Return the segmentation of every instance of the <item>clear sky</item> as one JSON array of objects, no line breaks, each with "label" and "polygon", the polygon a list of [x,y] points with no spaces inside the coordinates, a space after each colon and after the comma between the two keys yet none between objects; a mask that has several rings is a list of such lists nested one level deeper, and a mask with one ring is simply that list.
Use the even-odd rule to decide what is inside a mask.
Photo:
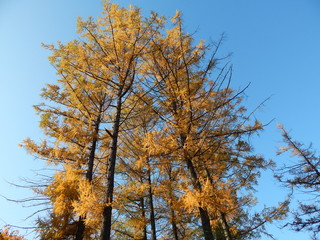
[{"label": "clear sky", "polygon": [[[138,5],[146,16],[153,10],[169,17],[177,10],[182,10],[185,23],[185,29],[190,32],[196,31],[197,38],[207,40],[218,40],[222,33],[226,33],[226,39],[221,49],[221,55],[233,52],[231,59],[233,66],[233,87],[238,89],[252,83],[247,91],[246,106],[251,110],[266,98],[271,97],[262,109],[255,113],[255,117],[265,123],[275,119],[260,135],[252,140],[257,152],[280,163],[289,159],[276,156],[277,147],[282,145],[280,133],[275,124],[279,122],[289,129],[294,137],[306,143],[313,142],[315,148],[320,147],[319,133],[320,73],[320,0],[172,0],[113,0],[121,6]],[[35,160],[17,146],[24,138],[30,137],[36,140],[42,137],[38,124],[39,119],[33,110],[32,105],[40,103],[39,90],[47,83],[55,81],[56,77],[54,69],[47,60],[49,53],[40,46],[42,42],[49,44],[59,41],[67,41],[76,38],[76,17],[96,16],[102,11],[101,0],[0,0],[0,108],[1,112],[0,123],[0,194],[10,198],[28,198],[31,193],[25,190],[11,186],[7,182],[22,183],[20,178],[32,178],[35,174],[33,170],[40,169],[44,166],[41,160]],[[23,208],[0,197],[0,225],[9,224],[29,227],[33,222],[23,220],[34,210]],[[257,195],[261,206],[274,204],[283,199],[285,190],[280,188],[269,172],[262,176]],[[308,239],[308,234],[276,229],[270,225],[269,230],[279,240]]]}]

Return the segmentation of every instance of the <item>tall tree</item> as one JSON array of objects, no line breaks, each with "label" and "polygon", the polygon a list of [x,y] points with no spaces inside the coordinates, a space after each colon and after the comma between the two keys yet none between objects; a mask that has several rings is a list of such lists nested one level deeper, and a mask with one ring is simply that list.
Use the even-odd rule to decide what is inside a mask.
[{"label": "tall tree", "polygon": [[[59,44],[58,48],[51,46],[45,46],[52,51],[53,55],[50,59],[52,64],[56,67],[58,73],[61,77],[55,85],[49,84],[43,90],[42,97],[48,102],[35,106],[36,111],[40,114],[41,118],[40,126],[48,137],[48,139],[39,144],[29,139],[25,140],[24,146],[30,153],[34,154],[38,157],[46,160],[50,164],[57,165],[59,164],[64,166],[63,174],[59,173],[55,176],[55,180],[44,190],[43,194],[47,196],[55,207],[59,202],[60,196],[67,196],[70,205],[64,209],[69,212],[68,216],[73,219],[76,214],[79,218],[77,222],[77,227],[74,233],[77,239],[83,239],[84,233],[84,224],[86,216],[72,212],[74,202],[80,200],[79,184],[63,187],[66,192],[60,192],[61,186],[66,181],[75,181],[79,183],[83,178],[91,184],[94,177],[94,168],[106,154],[105,147],[109,140],[109,136],[105,132],[101,130],[108,120],[104,116],[111,103],[110,97],[99,82],[78,70],[80,67],[95,68],[87,65],[84,48],[85,43],[74,41],[65,45]],[[66,219],[66,224],[70,224],[71,219]],[[68,174],[76,170],[78,174]],[[68,176],[75,179],[64,179]]]},{"label": "tall tree", "polygon": [[[103,162],[104,168],[100,165],[99,169],[104,169],[105,196],[100,201],[104,204],[101,234],[101,239],[110,239],[115,170],[118,146],[118,140],[122,125],[129,117],[135,106],[126,103],[127,99],[134,94],[133,89],[137,89],[140,80],[139,69],[142,54],[146,51],[146,47],[155,32],[162,24],[163,20],[153,13],[150,18],[142,19],[139,9],[132,7],[128,9],[119,7],[106,1],[104,5],[104,11],[96,23],[91,17],[86,21],[78,20],[78,30],[82,38],[82,41],[72,41],[66,44],[59,43],[57,47],[53,46],[45,46],[54,53],[50,59],[61,77],[59,81],[60,85],[50,85],[44,90],[43,97],[53,102],[53,106],[44,104],[36,107],[42,118],[40,125],[53,143],[51,147],[46,140],[41,144],[36,144],[28,138],[23,145],[32,153],[55,164],[65,163],[73,169],[84,170],[83,174],[89,182],[93,182],[95,159],[99,160],[96,164]],[[78,222],[77,239],[83,239],[86,215],[81,215]],[[81,193],[69,202],[80,201]]]},{"label": "tall tree", "polygon": [[[135,96],[129,99],[132,103],[136,103],[136,107],[131,114],[132,116],[124,124],[126,130],[121,137],[123,145],[119,154],[120,163],[119,164],[119,169],[123,179],[126,183],[122,188],[120,195],[127,196],[126,198],[127,204],[121,204],[125,206],[127,212],[132,216],[139,212],[139,218],[145,223],[140,224],[143,228],[143,234],[144,238],[147,238],[147,229],[149,225],[151,229],[151,239],[156,239],[157,237],[154,203],[154,193],[153,189],[155,184],[152,177],[154,168],[151,164],[153,159],[149,157],[143,143],[144,138],[147,133],[156,126],[157,120],[157,116],[152,111],[152,103],[146,94],[142,91],[141,93],[136,92]],[[138,212],[136,207],[129,206],[135,201],[139,210]],[[136,231],[137,234],[140,231]]]},{"label": "tall tree", "polygon": [[[78,19],[78,29],[81,39],[62,44],[45,46],[53,52],[50,60],[60,77],[57,84],[48,84],[42,95],[46,102],[35,107],[41,118],[40,125],[48,139],[39,144],[27,138],[23,146],[31,153],[57,167],[57,170],[48,186],[38,192],[47,197],[52,208],[47,218],[38,220],[42,239],[74,238],[79,239],[99,238],[103,240],[110,239],[112,235],[120,239],[159,239],[171,236],[175,239],[238,239],[263,224],[264,220],[253,222],[255,227],[242,229],[239,225],[244,218],[246,208],[252,203],[250,196],[239,196],[247,189],[251,190],[256,182],[261,170],[271,163],[252,153],[253,149],[245,138],[262,129],[262,123],[250,119],[241,103],[241,93],[230,89],[231,69],[226,65],[221,67],[216,56],[220,43],[215,46],[205,45],[202,41],[196,45],[192,36],[184,32],[180,12],[173,17],[169,29],[165,31],[165,19],[153,13],[147,18],[142,18],[140,10],[134,7],[122,8],[105,0],[102,16],[95,21],[92,17],[85,21]],[[274,210],[275,214],[281,211]]]},{"label": "tall tree", "polygon": [[[146,46],[153,36],[155,31],[159,28],[159,24],[162,20],[154,14],[148,19],[142,20],[139,9],[131,7],[128,9],[120,8],[116,5],[105,2],[103,16],[95,23],[90,19],[85,22],[80,22],[80,28],[83,36],[93,43],[94,52],[98,55],[93,58],[100,60],[99,66],[107,72],[102,73],[100,72],[94,73],[90,72],[89,75],[94,75],[104,84],[104,88],[111,94],[112,102],[111,106],[113,114],[109,113],[111,130],[106,130],[111,139],[110,146],[110,153],[105,174],[106,178],[105,205],[103,211],[103,219],[101,233],[101,240],[111,239],[112,208],[114,185],[115,169],[118,149],[119,145],[118,140],[120,133],[121,126],[131,113],[130,109],[134,109],[134,105],[127,105],[126,100],[134,93],[133,89],[136,89],[140,80],[138,68],[140,68],[142,54],[146,51]],[[130,108],[128,112],[122,110]]]},{"label": "tall tree", "polygon": [[240,201],[238,194],[243,188],[251,188],[256,182],[261,170],[272,164],[258,155],[251,155],[252,147],[242,139],[262,129],[262,124],[257,121],[250,125],[250,120],[245,114],[245,109],[241,104],[241,91],[237,93],[230,89],[231,67],[223,66],[214,79],[213,72],[218,70],[218,59],[214,56],[220,44],[218,44],[212,55],[208,57],[209,49],[202,41],[198,45],[194,45],[192,36],[183,31],[181,18],[179,11],[173,19],[173,27],[164,34],[158,35],[151,43],[151,50],[148,54],[145,68],[148,75],[157,83],[152,92],[154,103],[154,111],[158,114],[163,126],[163,134],[162,143],[157,143],[154,148],[163,149],[165,153],[170,149],[174,163],[184,167],[188,177],[186,183],[181,187],[186,209],[193,211],[197,208],[200,218],[205,240],[214,239],[214,230],[218,226],[222,227],[225,239],[232,239],[238,230],[236,225],[232,225],[232,219],[236,218],[241,210]]}]

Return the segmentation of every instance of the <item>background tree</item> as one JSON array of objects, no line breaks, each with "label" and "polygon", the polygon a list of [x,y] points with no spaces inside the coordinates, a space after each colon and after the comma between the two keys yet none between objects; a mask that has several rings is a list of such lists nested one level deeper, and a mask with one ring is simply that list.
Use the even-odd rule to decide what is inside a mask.
[{"label": "background tree", "polygon": [[279,125],[286,146],[280,148],[279,154],[289,151],[294,159],[278,170],[277,177],[281,183],[294,192],[301,192],[309,198],[299,203],[298,208],[293,212],[294,220],[287,225],[291,226],[296,231],[308,230],[316,236],[319,232],[320,228],[320,203],[319,199],[320,181],[320,157],[316,154],[311,145],[305,148],[304,144],[294,140],[283,126]]},{"label": "background tree", "polygon": [[0,240],[26,240],[26,238],[25,238],[19,234],[19,232],[15,230],[10,230],[12,229],[8,226],[4,226],[3,229],[0,229]]}]

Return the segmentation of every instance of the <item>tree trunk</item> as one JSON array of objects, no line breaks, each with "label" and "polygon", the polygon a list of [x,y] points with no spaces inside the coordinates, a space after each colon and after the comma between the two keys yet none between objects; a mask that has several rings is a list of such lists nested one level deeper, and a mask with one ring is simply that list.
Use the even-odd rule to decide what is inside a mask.
[{"label": "tree trunk", "polygon": [[[212,230],[210,222],[210,219],[208,211],[204,208],[200,207],[198,207],[200,215],[202,227],[205,239],[206,240],[215,240]],[[200,183],[194,166],[191,159],[188,157],[186,153],[184,153],[184,159],[190,172],[191,177],[192,179],[192,183],[195,189],[201,192],[202,188],[202,187]],[[186,137],[182,135],[180,137],[182,146],[184,146],[185,145]]]},{"label": "tree trunk", "polygon": [[232,235],[230,231],[230,229],[226,220],[225,214],[220,211],[220,221],[222,225],[223,230],[225,238],[225,240],[231,240],[233,239]]},{"label": "tree trunk", "polygon": [[[140,199],[140,203],[142,211],[142,218],[144,222],[146,218],[145,210],[144,197],[141,197]],[[143,228],[143,236],[142,240],[147,240],[147,228],[146,223]]]},{"label": "tree trunk", "polygon": [[[151,236],[152,240],[156,240],[157,239],[156,234],[156,228],[155,217],[153,201],[153,194],[151,176],[151,172],[149,168],[148,170],[148,178],[149,190],[150,208],[150,214],[151,232]],[[150,169],[150,166],[149,167]]]},{"label": "tree trunk", "polygon": [[172,189],[172,183],[174,180],[171,173],[172,173],[172,166],[170,166],[170,168],[168,170],[168,176],[170,181],[169,190],[169,201],[168,201],[170,209],[170,218],[172,229],[173,235],[175,240],[178,240],[178,230],[176,222],[176,217],[172,202],[173,200],[174,202],[174,197]]},{"label": "tree trunk", "polygon": [[[89,156],[88,162],[88,166],[86,174],[86,179],[90,182],[92,182],[93,176],[93,171],[95,155],[97,146],[99,130],[101,119],[101,111],[103,106],[103,102],[102,104],[100,104],[99,114],[97,118],[93,135],[92,144]],[[77,227],[76,236],[75,240],[83,240],[85,229],[85,220],[86,216],[80,216],[78,222]]]},{"label": "tree trunk", "polygon": [[171,223],[173,234],[175,240],[176,240],[180,239],[178,237],[178,229],[176,224],[176,220],[175,213],[171,206],[170,207]]},{"label": "tree trunk", "polygon": [[106,173],[107,179],[106,200],[106,204],[103,210],[103,220],[100,239],[103,240],[110,240],[111,236],[112,213],[112,206],[114,186],[115,164],[116,164],[117,150],[118,139],[120,123],[120,119],[122,104],[120,94],[117,101],[116,111],[115,122],[114,120],[113,128],[111,144],[111,151],[107,169]]},{"label": "tree trunk", "polygon": [[85,228],[85,221],[84,223],[85,217],[80,216],[77,224],[77,228],[76,233],[75,240],[83,240]]},{"label": "tree trunk", "polygon": [[[201,219],[202,227],[204,234],[205,240],[214,240],[214,238],[210,223],[210,218],[208,213],[206,209],[201,207],[198,207]],[[189,158],[184,159],[186,160],[187,166],[189,170],[192,177],[194,187],[196,188],[194,189],[201,191],[202,189],[202,188],[196,173],[192,162]]]},{"label": "tree trunk", "polygon": [[[225,216],[225,213],[224,213],[219,210],[218,213],[219,211],[219,216],[220,220],[223,230],[225,238],[225,240],[232,240],[233,238]],[[207,176],[207,177],[209,180],[211,185],[213,185],[213,181],[212,180],[211,175],[207,167],[205,165],[205,169]]]}]

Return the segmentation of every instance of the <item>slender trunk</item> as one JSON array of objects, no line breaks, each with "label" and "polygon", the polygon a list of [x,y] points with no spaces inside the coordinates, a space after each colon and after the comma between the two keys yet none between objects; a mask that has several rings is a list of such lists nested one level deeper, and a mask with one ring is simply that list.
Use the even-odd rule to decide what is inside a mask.
[{"label": "slender trunk", "polygon": [[206,209],[201,207],[198,207],[200,214],[201,221],[202,223],[202,227],[205,239],[206,240],[215,240],[210,223],[210,218],[208,213]]},{"label": "slender trunk", "polygon": [[117,150],[118,139],[120,123],[120,119],[122,104],[120,94],[117,101],[115,121],[114,120],[113,129],[111,143],[111,150],[110,157],[108,162],[108,166],[106,172],[107,179],[106,196],[106,204],[103,210],[103,220],[100,239],[103,240],[110,240],[111,236],[112,213],[112,206],[114,186],[115,164],[116,164]]},{"label": "slender trunk", "polygon": [[225,238],[225,240],[232,240],[233,238],[231,234],[230,229],[226,220],[225,214],[220,211],[219,214],[220,212],[220,221],[222,225],[223,230]]},{"label": "slender trunk", "polygon": [[172,173],[172,168],[170,165],[170,168],[168,170],[168,176],[170,181],[169,190],[169,201],[168,201],[170,209],[170,218],[172,229],[173,235],[175,240],[178,240],[178,230],[176,222],[176,217],[175,212],[173,206],[174,197],[172,189],[172,183],[174,180],[171,173]]},{"label": "slender trunk", "polygon": [[[151,232],[151,236],[152,240],[156,240],[157,239],[156,234],[156,229],[155,216],[154,209],[153,198],[153,194],[151,176],[150,166],[149,165],[148,173],[148,178],[149,190],[150,208],[150,214]],[[149,164],[149,162],[147,163]]]},{"label": "slender trunk", "polygon": [[[142,218],[145,223],[146,216],[145,212],[144,197],[141,197],[140,199],[140,203],[142,211]],[[143,231],[143,236],[142,240],[147,240],[147,228],[146,224],[144,224]]]},{"label": "slender trunk", "polygon": [[[212,230],[210,222],[210,219],[208,211],[204,208],[200,206],[201,207],[198,207],[200,215],[202,227],[205,239],[206,240],[215,240]],[[186,153],[184,155],[184,159],[190,172],[192,180],[193,185],[196,190],[201,191],[202,187],[200,183],[194,166],[191,159],[188,157]],[[180,137],[182,145],[183,147],[184,145],[186,140],[186,136],[181,135]]]},{"label": "slender trunk", "polygon": [[77,224],[77,228],[76,233],[75,240],[83,240],[85,228],[85,217],[80,216]]},{"label": "slender trunk", "polygon": [[99,116],[96,124],[94,133],[93,140],[89,157],[88,165],[88,169],[86,173],[86,179],[90,182],[92,182],[93,176],[93,171],[95,155],[97,146],[99,130],[99,127],[101,119],[100,119],[101,117]]},{"label": "slender trunk", "polygon": [[[97,145],[98,140],[99,128],[101,120],[101,109],[103,105],[104,104],[100,104],[100,111],[97,119],[95,125],[90,153],[89,155],[88,164],[86,175],[86,179],[90,182],[92,182],[93,176],[93,172],[94,162]],[[75,240],[83,240],[85,229],[85,222],[86,216],[80,216],[78,222],[77,227],[76,236]]]},{"label": "slender trunk", "polygon": [[[225,240],[233,240],[232,234],[231,234],[229,226],[226,219],[225,213],[219,210],[219,212],[218,210],[220,220],[223,230],[225,238]],[[213,183],[211,175],[207,167],[205,165],[205,172],[206,170],[207,177],[209,180],[211,185],[213,186]]]},{"label": "slender trunk", "polygon": [[[198,207],[200,215],[202,226],[202,227],[204,234],[205,240],[214,240],[214,238],[212,230],[210,223],[210,218],[208,212],[205,208],[201,207]],[[191,174],[193,180],[193,184],[196,190],[202,191],[202,188],[194,168],[192,161],[188,158],[187,158],[185,159],[189,170]]]},{"label": "slender trunk", "polygon": [[170,202],[170,211],[171,219],[171,223],[173,234],[175,240],[176,240],[180,239],[178,237],[178,229],[176,223],[175,211],[173,210],[172,205]]}]

